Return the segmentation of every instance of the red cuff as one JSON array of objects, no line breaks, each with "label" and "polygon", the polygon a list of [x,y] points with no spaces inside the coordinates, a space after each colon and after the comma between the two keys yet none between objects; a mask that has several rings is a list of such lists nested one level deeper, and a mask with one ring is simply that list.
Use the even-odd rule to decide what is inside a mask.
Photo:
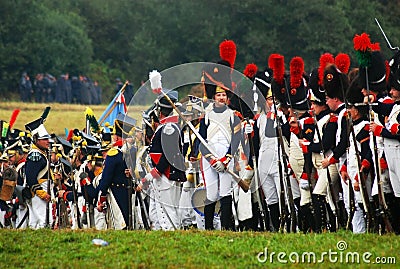
[{"label": "red cuff", "polygon": [[394,124],[393,124],[390,130],[390,131],[392,135],[396,135],[399,134],[399,130],[400,124],[396,123]]},{"label": "red cuff", "polygon": [[383,130],[383,126],[382,125],[378,125],[375,129],[374,133],[373,131],[374,136],[381,136],[382,130]]},{"label": "red cuff", "polygon": [[219,160],[212,158],[211,158],[210,161],[210,165],[212,166]]},{"label": "red cuff", "polygon": [[220,161],[226,166],[227,166],[231,159],[230,157],[225,156],[219,159],[219,161]]},{"label": "red cuff", "polygon": [[354,179],[355,179],[356,182],[359,182],[359,178],[358,173],[357,173]]},{"label": "red cuff", "polygon": [[82,212],[85,213],[87,212],[87,208],[85,204],[83,207],[82,205]]},{"label": "red cuff", "polygon": [[344,163],[340,169],[340,172],[347,172],[347,167]]},{"label": "red cuff", "polygon": [[100,196],[99,203],[101,204],[107,201],[107,196]]},{"label": "red cuff", "polygon": [[367,169],[369,169],[371,164],[370,163],[368,160],[364,159],[363,159],[361,163],[361,165],[365,167]]},{"label": "red cuff", "polygon": [[154,167],[150,172],[150,174],[151,174],[153,178],[157,179],[160,178],[161,174],[157,169],[157,168]]},{"label": "red cuff", "polygon": [[329,164],[334,164],[339,162],[337,159],[332,156],[333,157],[329,158]]},{"label": "red cuff", "polygon": [[303,172],[300,178],[303,179],[308,180],[308,176],[307,173]]},{"label": "red cuff", "polygon": [[380,167],[383,171],[384,170],[388,169],[388,165],[385,159],[384,158],[380,158]]},{"label": "red cuff", "polygon": [[303,154],[307,154],[308,152],[308,146],[303,144],[301,145],[303,146],[301,146]]}]

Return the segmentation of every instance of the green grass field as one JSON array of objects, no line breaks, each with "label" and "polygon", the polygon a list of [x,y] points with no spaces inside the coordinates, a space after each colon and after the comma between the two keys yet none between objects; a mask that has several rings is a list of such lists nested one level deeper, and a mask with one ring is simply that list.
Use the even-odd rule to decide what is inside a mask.
[{"label": "green grass field", "polygon": [[[101,231],[88,230],[82,231],[60,230],[29,230],[0,230],[0,268],[264,268],[268,267],[315,268],[398,268],[399,259],[400,241],[396,235],[389,235],[381,236],[374,234],[355,235],[349,232],[342,231],[335,234],[289,234],[244,232],[238,233],[233,232],[185,231],[168,232],[156,231]],[[96,246],[90,242],[95,238],[102,238],[110,244],[104,247]]]}]

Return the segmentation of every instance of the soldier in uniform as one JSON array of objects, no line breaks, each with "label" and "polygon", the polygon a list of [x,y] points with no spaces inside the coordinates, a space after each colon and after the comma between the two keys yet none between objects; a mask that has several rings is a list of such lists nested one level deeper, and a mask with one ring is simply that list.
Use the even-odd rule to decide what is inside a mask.
[{"label": "soldier in uniform", "polygon": [[[324,68],[323,83],[323,87],[326,93],[326,103],[333,114],[337,116],[337,127],[335,139],[335,145],[332,150],[332,153],[326,155],[326,156],[321,162],[321,164],[324,169],[331,165],[335,165],[338,171],[346,161],[347,155],[346,151],[348,146],[348,135],[347,112],[345,108],[345,102],[344,104],[345,97],[344,95],[348,87],[349,83],[347,76],[338,70],[335,65],[330,65]],[[349,215],[350,210],[349,187],[347,181],[347,179],[341,178],[340,184],[342,185],[342,198],[344,202],[347,215]],[[340,172],[338,176],[341,176]]]},{"label": "soldier in uniform", "polygon": [[232,85],[231,81],[229,63],[221,61],[216,64],[212,64],[205,67],[204,73],[205,91],[208,99],[213,100],[205,110],[205,116],[200,122],[199,133],[204,139],[208,141],[210,147],[214,148],[217,156],[212,155],[206,148],[200,145],[200,151],[202,155],[202,166],[207,198],[204,210],[205,220],[205,229],[213,229],[214,212],[217,201],[219,200],[221,207],[221,228],[227,230],[235,230],[235,226],[233,218],[232,203],[233,178],[230,174],[225,172],[226,168],[232,170],[234,165],[231,159],[237,150],[242,137],[241,121],[234,111],[227,106]]},{"label": "soldier in uniform", "polygon": [[26,228],[28,225],[28,210],[26,200],[31,198],[31,194],[28,188],[26,188],[25,171],[25,165],[27,154],[29,150],[27,145],[23,145],[22,139],[18,139],[9,141],[9,145],[6,149],[9,159],[10,166],[14,167],[18,173],[18,177],[16,191],[16,199],[15,203],[16,211],[16,222],[15,224],[17,228]]},{"label": "soldier in uniform", "polygon": [[[165,96],[160,96],[156,101],[156,112],[159,123],[148,148],[148,151],[151,161],[153,167],[142,180],[141,185],[146,184],[151,184],[151,195],[150,208],[154,208],[153,229],[171,230],[178,229],[180,225],[179,214],[179,202],[181,189],[179,184],[186,181],[185,172],[185,165],[182,150],[183,143],[180,129],[178,125],[178,116],[172,115],[173,108],[171,104]],[[177,103],[178,98],[178,92],[165,90],[171,102]]]},{"label": "soldier in uniform", "polygon": [[[350,133],[349,142],[349,147],[347,159],[340,171],[343,179],[347,184],[351,184],[354,191],[355,207],[355,211],[352,220],[353,233],[366,233],[366,223],[364,217],[364,212],[366,212],[370,197],[371,189],[371,177],[369,176],[370,168],[373,167],[372,152],[370,146],[369,126],[368,117],[368,106],[363,103],[363,96],[360,88],[356,80],[352,82],[347,92],[346,97],[348,105],[348,109],[353,125],[354,136]],[[365,188],[366,192],[363,191],[362,184],[365,184]],[[360,178],[365,176],[365,178]]]},{"label": "soldier in uniform", "polygon": [[[335,145],[335,132],[337,128],[337,117],[331,114],[325,98],[326,94],[319,80],[318,69],[314,69],[310,77],[311,109],[315,116],[306,120],[303,129],[308,131],[305,132],[303,140],[300,142],[304,154],[311,153],[313,167],[315,168],[318,176],[312,195],[315,212],[316,227],[316,231],[320,232],[327,229],[327,216],[326,211],[335,212],[335,208],[331,201],[338,201],[338,195],[339,191],[338,184],[338,172],[335,166],[328,166],[329,170],[322,168],[321,161],[325,155],[329,155],[332,149]],[[336,231],[336,220],[332,218],[334,214],[330,214],[331,231]],[[335,187],[334,192],[335,196],[333,198],[329,189]],[[328,185],[328,172],[331,181],[333,185]],[[328,201],[331,202],[329,208],[325,207]]]},{"label": "soldier in uniform", "polygon": [[[182,132],[184,145],[183,146],[183,155],[185,156],[185,160],[188,164],[188,168],[186,172],[187,181],[183,183],[181,196],[180,201],[180,217],[182,226],[186,229],[190,227],[197,226],[196,215],[191,205],[191,198],[193,194],[195,188],[198,183],[199,179],[198,166],[198,156],[194,156],[195,152],[194,145],[195,135],[189,127],[185,125]],[[202,113],[202,107],[201,100],[199,100],[199,103],[193,102],[190,100],[184,105],[185,111],[181,112],[188,122],[190,120],[194,127],[198,130],[199,126],[199,119]]]},{"label": "soldier in uniform", "polygon": [[392,219],[392,225],[393,229],[396,234],[400,234],[400,173],[398,163],[400,152],[400,134],[399,130],[400,122],[400,54],[398,51],[389,62],[390,68],[389,84],[391,97],[394,103],[390,104],[380,101],[377,102],[377,106],[372,106],[374,111],[385,117],[385,124],[381,125],[376,123],[371,123],[371,131],[375,135],[383,138],[384,152],[387,162],[380,159],[380,167],[383,171],[386,167],[389,171],[390,182],[394,192],[392,193],[385,192],[385,197]]},{"label": "soldier in uniform", "polygon": [[29,214],[29,228],[35,229],[44,228],[52,223],[52,215],[50,211],[51,205],[51,193],[47,191],[53,189],[53,180],[49,170],[49,165],[48,152],[50,144],[50,136],[45,128],[43,124],[43,118],[38,119],[25,125],[26,129],[30,131],[33,141],[32,146],[27,158],[25,166],[27,184],[33,193],[33,196],[30,202],[28,202]]},{"label": "soldier in uniform", "polygon": [[124,116],[123,114],[119,114],[114,122],[113,135],[113,146],[107,153],[107,157],[105,158],[104,167],[99,185],[96,189],[99,193],[98,207],[97,208],[100,213],[106,205],[111,217],[111,226],[115,229],[119,230],[128,228],[129,222],[129,199],[133,198],[128,196],[128,188],[131,187],[129,180],[131,180],[126,161],[124,159],[124,154],[121,149],[124,144],[124,140],[123,137],[126,137],[134,126],[136,121],[128,116]]},{"label": "soldier in uniform", "polygon": [[[279,158],[283,157],[278,155],[278,146],[277,131],[275,105],[273,99],[271,86],[272,78],[272,70],[267,69],[263,72],[258,72],[255,77],[255,83],[263,94],[266,100],[263,111],[255,116],[253,141],[254,141],[255,152],[258,162],[258,167],[261,185],[268,209],[266,213],[266,229],[269,230],[269,220],[271,220],[272,226],[274,231],[279,231],[279,220],[280,208],[286,206],[285,204],[281,205],[279,197],[281,194],[281,185],[278,164]],[[284,114],[280,110],[278,113]],[[280,120],[281,116],[277,119]]]}]

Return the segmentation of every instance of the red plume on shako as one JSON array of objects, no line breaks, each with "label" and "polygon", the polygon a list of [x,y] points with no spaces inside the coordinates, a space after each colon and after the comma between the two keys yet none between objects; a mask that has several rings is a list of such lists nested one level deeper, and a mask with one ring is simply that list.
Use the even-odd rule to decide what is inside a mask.
[{"label": "red plume on shako", "polygon": [[285,69],[284,56],[279,54],[271,54],[268,59],[268,64],[269,68],[271,68],[273,72],[273,79],[271,85],[272,91],[276,99],[283,105],[287,105],[287,97],[285,85]]},{"label": "red plume on shako", "polygon": [[231,68],[234,68],[234,66],[236,58],[237,51],[236,50],[236,44],[231,40],[226,40],[222,42],[221,42],[219,46],[219,50],[220,56],[221,59],[228,62],[229,63]]},{"label": "red plume on shako", "polygon": [[349,72],[350,64],[350,58],[348,54],[343,53],[339,53],[335,58],[335,64],[340,71],[345,74],[346,74]]},{"label": "red plume on shako", "polygon": [[318,71],[319,73],[319,85],[321,85],[323,84],[324,74],[325,69],[328,65],[336,63],[335,62],[335,60],[332,54],[328,53],[325,53],[320,56],[319,63],[320,63]]}]

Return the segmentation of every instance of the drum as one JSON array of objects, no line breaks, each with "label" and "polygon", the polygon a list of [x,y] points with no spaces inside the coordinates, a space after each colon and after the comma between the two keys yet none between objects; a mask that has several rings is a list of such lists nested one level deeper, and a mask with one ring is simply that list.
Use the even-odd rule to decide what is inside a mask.
[{"label": "drum", "polygon": [[[191,199],[192,206],[196,213],[197,213],[201,216],[204,217],[204,208],[206,204],[206,191],[205,187],[198,187],[200,188],[196,188],[193,193]],[[219,216],[220,208],[220,203],[218,200],[215,207],[215,216]]]}]

